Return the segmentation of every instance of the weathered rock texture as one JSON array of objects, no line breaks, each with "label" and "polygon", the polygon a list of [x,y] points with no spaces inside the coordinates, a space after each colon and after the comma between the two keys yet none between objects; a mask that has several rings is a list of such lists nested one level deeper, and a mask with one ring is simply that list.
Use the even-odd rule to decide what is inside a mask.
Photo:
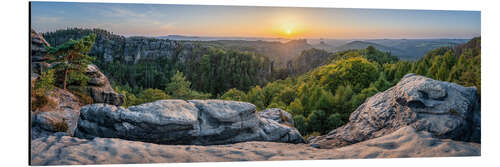
[{"label": "weathered rock texture", "polygon": [[50,46],[50,44],[46,42],[46,41],[42,35],[37,33],[32,29],[31,32],[31,68],[34,73],[39,73],[44,70],[43,69],[47,68],[48,64],[44,62],[46,60],[45,55],[47,53],[46,46]]},{"label": "weathered rock texture", "polygon": [[277,108],[269,108],[271,109],[266,109],[259,112],[258,113],[258,114],[260,117],[273,120],[281,124],[289,125],[290,126],[294,126],[294,123],[293,118],[291,114],[281,109]]},{"label": "weathered rock texture", "polygon": [[123,104],[124,100],[124,99],[123,95],[116,93],[111,86],[110,82],[109,81],[105,75],[99,70],[97,66],[93,65],[89,65],[86,70],[85,74],[90,77],[90,80],[88,81],[87,90],[94,103],[104,103],[119,106]]},{"label": "weathered rock texture", "polygon": [[296,144],[269,142],[245,142],[233,144],[204,146],[194,145],[163,145],[118,139],[104,138],[96,138],[89,140],[59,135],[41,138],[33,141],[31,145],[31,161],[32,165],[105,164],[130,163],[158,163],[238,161],[286,160],[334,159],[358,158],[437,157],[462,156],[480,156],[480,144],[433,138],[431,133],[423,131],[417,131],[411,127],[405,127],[385,136],[336,149],[317,149],[304,144]]},{"label": "weathered rock texture", "polygon": [[262,118],[257,115],[255,105],[248,103],[231,101],[215,100],[192,100],[188,101],[178,100],[161,100],[154,102],[126,108],[103,104],[96,104],[85,106],[80,110],[81,114],[78,122],[78,126],[75,136],[83,138],[92,138],[97,137],[116,138],[164,144],[190,144],[205,145],[234,143],[248,141],[269,141],[299,143],[305,142],[300,134],[295,128],[281,124],[271,119]]},{"label": "weathered rock texture", "polygon": [[[31,111],[31,134],[32,138],[37,138],[49,135],[58,131],[58,130],[54,125],[58,123],[63,123],[68,125],[68,130],[65,132],[69,135],[73,135],[75,130],[82,104],[78,98],[70,92],[59,88],[56,88],[47,94],[49,101],[47,105],[35,111]],[[121,105],[123,102],[123,96],[114,91],[105,75],[94,65],[89,65],[85,74],[91,79],[88,83],[87,90],[94,103],[105,103],[115,105]],[[51,67],[51,65],[45,62],[47,60],[45,56],[47,52],[44,46],[50,46],[50,44],[45,41],[44,37],[33,30],[31,30],[31,59],[32,63],[31,84],[32,90],[40,73],[46,69]]]},{"label": "weathered rock texture", "polygon": [[81,105],[77,97],[69,92],[59,88],[55,88],[54,90],[48,93],[49,104],[31,113],[31,119],[32,125],[31,134],[33,139],[46,136],[58,131],[58,129],[55,125],[58,123],[63,123],[68,126],[68,130],[64,132],[70,135],[74,133],[79,116],[79,112]]},{"label": "weathered rock texture", "polygon": [[433,80],[425,77],[412,74],[408,74],[395,86],[383,92],[376,94],[368,99],[351,114],[350,120],[347,124],[332,131],[326,135],[317,137],[311,140],[311,145],[315,147],[326,148],[340,147],[356,143],[370,139],[386,135],[406,126],[410,126],[418,130],[426,131],[436,138],[442,138],[465,141],[480,142],[480,114],[477,93],[477,89],[473,87],[465,87],[452,83]]}]

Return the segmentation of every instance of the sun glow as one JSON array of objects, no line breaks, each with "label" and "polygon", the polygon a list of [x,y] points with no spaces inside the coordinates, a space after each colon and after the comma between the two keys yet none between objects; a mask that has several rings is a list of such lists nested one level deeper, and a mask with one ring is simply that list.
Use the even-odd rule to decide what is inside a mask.
[{"label": "sun glow", "polygon": [[290,35],[292,32],[292,30],[290,29],[286,29],[285,32],[285,34]]}]

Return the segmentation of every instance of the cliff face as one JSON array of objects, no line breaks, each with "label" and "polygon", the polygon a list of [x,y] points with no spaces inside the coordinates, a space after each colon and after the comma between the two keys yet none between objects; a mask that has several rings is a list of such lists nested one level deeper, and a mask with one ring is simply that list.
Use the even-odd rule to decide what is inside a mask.
[{"label": "cliff face", "polygon": [[61,44],[71,39],[77,39],[82,37],[91,33],[95,33],[97,37],[93,47],[89,53],[90,54],[102,59],[105,62],[109,62],[116,60],[125,63],[136,63],[140,60],[152,60],[159,57],[164,57],[168,58],[183,52],[186,53],[186,50],[183,51],[184,48],[188,49],[192,47],[190,44],[182,45],[178,42],[167,40],[153,38],[137,37],[131,37],[127,38],[123,36],[113,34],[103,30],[97,29],[71,29],[57,32],[49,33],[44,34],[48,42],[56,46]]},{"label": "cliff face", "polygon": [[47,52],[47,51],[45,47],[50,45],[44,38],[42,35],[36,32],[32,29],[30,34],[31,38],[31,64],[32,62],[31,68],[33,73],[40,73],[45,68],[47,68],[48,64],[44,63],[45,59],[44,57]]}]

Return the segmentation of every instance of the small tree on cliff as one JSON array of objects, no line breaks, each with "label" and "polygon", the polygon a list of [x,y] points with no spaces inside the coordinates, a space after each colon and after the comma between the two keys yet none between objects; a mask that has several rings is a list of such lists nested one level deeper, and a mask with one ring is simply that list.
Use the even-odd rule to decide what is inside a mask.
[{"label": "small tree on cliff", "polygon": [[67,42],[63,44],[56,47],[48,47],[48,52],[49,62],[55,64],[54,68],[59,77],[62,75],[62,78],[57,78],[59,81],[62,80],[62,87],[66,90],[67,85],[70,83],[81,85],[86,85],[89,77],[85,75],[85,71],[87,68],[87,66],[95,59],[87,55],[94,43],[96,38],[96,34],[91,34],[78,40],[73,40],[71,39]]}]

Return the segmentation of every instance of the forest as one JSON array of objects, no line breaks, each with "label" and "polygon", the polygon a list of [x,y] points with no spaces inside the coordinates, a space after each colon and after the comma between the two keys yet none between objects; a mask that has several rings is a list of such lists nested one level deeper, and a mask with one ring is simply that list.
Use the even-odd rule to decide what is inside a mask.
[{"label": "forest", "polygon": [[[85,59],[93,61],[110,79],[115,90],[125,97],[124,107],[155,101],[161,99],[219,99],[241,101],[252,103],[260,110],[268,108],[280,108],[291,113],[295,122],[295,126],[304,136],[324,134],[348,122],[349,115],[368,98],[395,85],[403,76],[409,73],[414,73],[439,80],[452,82],[467,86],[476,86],[480,92],[481,78],[481,58],[480,37],[476,37],[464,44],[454,47],[440,47],[429,52],[422,58],[415,61],[404,61],[388,52],[381,51],[372,46],[362,49],[350,50],[333,53],[313,48],[302,52],[300,57],[296,61],[306,61],[295,65],[299,72],[291,73],[285,70],[274,70],[270,58],[253,52],[214,47],[195,47],[190,50],[189,58],[181,57],[179,53],[172,57],[167,57],[150,60],[146,59],[133,64],[115,60],[108,62],[98,55]],[[78,45],[85,45],[84,52],[88,52],[96,37],[92,35]],[[69,45],[65,43],[58,47],[52,48],[53,52],[63,50]],[[309,56],[318,56],[322,59],[314,60],[308,60]],[[53,77],[53,71],[43,76]],[[69,40],[70,45],[76,42]],[[76,72],[71,76],[79,76]],[[75,80],[79,77],[69,77]]]}]

